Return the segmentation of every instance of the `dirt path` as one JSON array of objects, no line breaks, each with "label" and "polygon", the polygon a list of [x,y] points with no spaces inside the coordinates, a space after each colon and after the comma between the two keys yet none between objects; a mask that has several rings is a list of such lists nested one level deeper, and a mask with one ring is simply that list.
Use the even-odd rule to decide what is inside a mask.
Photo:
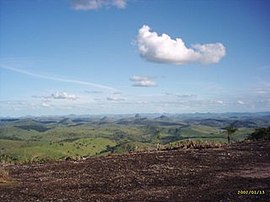
[{"label": "dirt path", "polygon": [[141,153],[94,158],[76,162],[70,161],[50,163],[39,165],[16,165],[7,167],[11,176],[16,182],[12,184],[0,186],[0,201],[270,201],[270,141],[266,142],[259,142],[241,143],[228,147],[216,149],[192,150],[177,150],[163,151],[148,153]]}]

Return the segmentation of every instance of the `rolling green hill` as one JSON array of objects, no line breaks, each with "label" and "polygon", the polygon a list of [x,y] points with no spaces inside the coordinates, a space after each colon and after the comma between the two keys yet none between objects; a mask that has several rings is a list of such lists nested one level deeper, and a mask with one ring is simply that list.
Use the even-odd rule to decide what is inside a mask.
[{"label": "rolling green hill", "polygon": [[149,116],[136,115],[96,117],[46,117],[11,119],[0,119],[0,161],[5,162],[40,162],[49,160],[72,159],[78,159],[84,157],[99,155],[105,155],[109,153],[121,153],[139,150],[155,149],[157,144],[166,145],[177,142],[190,140],[211,141],[223,143],[227,143],[227,135],[222,126],[237,122],[238,130],[231,137],[232,142],[243,140],[258,127],[270,124],[270,119],[268,115],[258,116],[236,116],[220,115],[206,114],[203,117],[200,113],[200,117],[194,117],[194,115],[170,115],[153,117]]}]

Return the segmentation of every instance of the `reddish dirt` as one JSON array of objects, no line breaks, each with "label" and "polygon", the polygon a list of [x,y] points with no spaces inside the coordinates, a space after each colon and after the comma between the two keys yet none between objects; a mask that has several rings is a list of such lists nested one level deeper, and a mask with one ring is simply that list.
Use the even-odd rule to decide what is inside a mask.
[{"label": "reddish dirt", "polygon": [[[67,161],[42,164],[22,165],[12,165],[6,167],[15,182],[10,184],[4,184],[0,185],[0,201],[160,201],[270,201],[270,142],[263,142],[257,142],[239,143],[226,147],[215,149],[204,149],[200,150],[192,149],[184,149],[164,151],[159,151],[147,153],[139,153],[91,158],[81,161]],[[248,191],[247,194],[237,194],[241,191]]]}]

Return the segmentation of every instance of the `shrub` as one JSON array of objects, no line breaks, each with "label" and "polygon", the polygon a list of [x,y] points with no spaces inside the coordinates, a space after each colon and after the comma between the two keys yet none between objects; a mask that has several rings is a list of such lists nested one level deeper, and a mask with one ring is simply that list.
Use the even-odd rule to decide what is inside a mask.
[{"label": "shrub", "polygon": [[248,139],[253,140],[257,140],[261,139],[266,140],[270,140],[270,127],[266,128],[259,128],[255,129],[255,130],[248,138]]},{"label": "shrub", "polygon": [[187,149],[200,149],[215,148],[219,148],[223,145],[221,143],[215,142],[202,141],[198,140],[195,141],[191,140],[187,140],[189,141],[178,142],[174,147],[172,146],[165,148],[168,149],[176,149],[180,148]]}]

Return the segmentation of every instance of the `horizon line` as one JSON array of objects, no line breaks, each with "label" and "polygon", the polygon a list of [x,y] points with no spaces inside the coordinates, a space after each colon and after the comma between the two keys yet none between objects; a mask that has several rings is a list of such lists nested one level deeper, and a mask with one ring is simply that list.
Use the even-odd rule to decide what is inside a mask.
[{"label": "horizon line", "polygon": [[180,115],[199,114],[256,114],[263,113],[270,114],[270,111],[266,111],[248,112],[249,111],[243,112],[236,112],[230,111],[232,112],[190,112],[176,113],[162,112],[164,113],[154,112],[148,112],[150,113],[144,112],[125,113],[105,113],[81,114],[68,114],[62,115],[58,114],[54,115],[37,115],[39,116],[34,115],[30,115],[14,116],[1,116],[0,114],[0,119],[7,118],[19,118],[19,119],[23,118],[27,118],[31,117],[32,118],[51,117],[57,117],[76,116],[102,116],[106,115],[113,116],[134,115],[138,114],[141,115],[145,114],[152,115],[156,114],[161,115],[167,114],[168,115]]}]

